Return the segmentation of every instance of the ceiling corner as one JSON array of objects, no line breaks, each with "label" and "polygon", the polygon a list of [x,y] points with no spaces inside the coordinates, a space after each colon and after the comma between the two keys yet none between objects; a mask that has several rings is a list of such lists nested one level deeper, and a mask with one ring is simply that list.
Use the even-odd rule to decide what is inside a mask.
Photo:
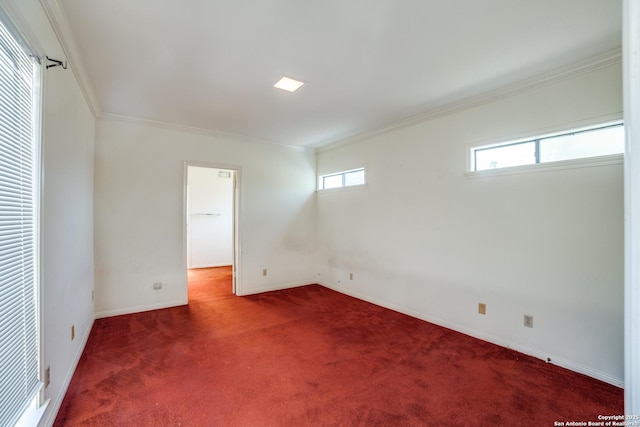
[{"label": "ceiling corner", "polygon": [[102,114],[96,95],[83,63],[74,37],[65,12],[60,0],[39,0],[55,33],[74,74],[89,107],[95,118],[99,118]]}]

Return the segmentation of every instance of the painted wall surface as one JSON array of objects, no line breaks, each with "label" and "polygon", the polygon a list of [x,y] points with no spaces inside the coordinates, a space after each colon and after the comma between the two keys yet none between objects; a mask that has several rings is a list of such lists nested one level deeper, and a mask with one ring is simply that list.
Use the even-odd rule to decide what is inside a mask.
[{"label": "painted wall surface", "polygon": [[[52,398],[55,405],[60,405],[72,376],[89,334],[94,320],[93,293],[94,276],[93,259],[93,166],[95,122],[71,73],[51,69],[46,75],[44,154],[43,210],[42,223],[42,277],[44,312],[44,352],[46,365],[51,367],[51,383],[44,395]],[[71,325],[75,328],[75,340],[71,340]]]},{"label": "painted wall surface", "polygon": [[190,166],[188,172],[187,239],[188,268],[196,268],[228,266],[233,264],[233,235],[234,171]]},{"label": "painted wall surface", "polygon": [[[318,173],[352,169],[365,165],[369,184],[366,189],[319,193],[317,214],[319,247],[317,280],[330,287],[502,345],[508,346],[615,384],[622,384],[623,372],[623,163],[601,166],[469,179],[465,174],[468,146],[501,142],[614,117],[622,118],[621,67],[613,65],[484,105],[425,122],[374,135],[357,142],[318,152]],[[523,327],[523,314],[534,315],[534,328]],[[487,304],[487,315],[477,314],[480,301]]]},{"label": "painted wall surface", "polygon": [[[41,211],[41,266],[42,342],[43,368],[50,365],[50,383],[43,394],[46,399],[51,399],[40,425],[51,425],[63,398],[93,323],[94,315],[92,295],[94,279],[93,260],[93,166],[95,131],[95,122],[71,69],[53,68],[44,72],[43,109]],[[55,58],[64,58],[62,50],[38,0],[21,0],[4,3],[10,10],[17,14],[29,38],[43,53]],[[75,339],[71,340],[71,325],[75,325]]]},{"label": "painted wall surface", "polygon": [[[98,317],[187,303],[184,194],[185,190],[185,162],[207,163],[213,166],[239,167],[240,207],[239,229],[240,235],[240,268],[237,272],[237,291],[240,295],[310,283],[314,280],[315,241],[315,153],[205,134],[192,133],[172,128],[115,120],[100,119],[97,123],[95,178],[95,249],[96,313]],[[162,291],[152,290],[152,284],[158,280],[164,284]],[[261,274],[266,267],[267,277]]]}]

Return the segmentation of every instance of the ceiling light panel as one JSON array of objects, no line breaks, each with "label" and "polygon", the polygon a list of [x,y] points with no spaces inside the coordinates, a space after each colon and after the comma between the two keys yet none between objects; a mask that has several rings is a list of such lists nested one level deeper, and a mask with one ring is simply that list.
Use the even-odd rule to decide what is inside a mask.
[{"label": "ceiling light panel", "polygon": [[274,85],[274,87],[290,92],[294,92],[304,85],[306,83],[284,76],[282,76]]}]

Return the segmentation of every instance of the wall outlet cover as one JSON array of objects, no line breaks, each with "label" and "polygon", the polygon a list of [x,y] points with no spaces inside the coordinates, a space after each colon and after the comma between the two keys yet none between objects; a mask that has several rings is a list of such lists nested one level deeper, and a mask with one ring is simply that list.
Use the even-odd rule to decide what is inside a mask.
[{"label": "wall outlet cover", "polygon": [[486,314],[486,304],[484,303],[479,303],[478,306],[478,313],[484,315]]},{"label": "wall outlet cover", "polygon": [[533,328],[533,316],[531,315],[526,315],[525,313],[524,318],[524,326],[526,327]]}]

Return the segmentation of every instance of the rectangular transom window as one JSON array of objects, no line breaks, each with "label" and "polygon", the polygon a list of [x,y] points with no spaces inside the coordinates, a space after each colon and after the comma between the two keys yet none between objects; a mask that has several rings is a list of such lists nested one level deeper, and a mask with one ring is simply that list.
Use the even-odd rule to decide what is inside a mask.
[{"label": "rectangular transom window", "polygon": [[353,186],[364,185],[365,183],[365,168],[360,168],[351,170],[328,174],[322,175],[318,177],[318,190],[324,190]]},{"label": "rectangular transom window", "polygon": [[471,148],[471,171],[478,171],[575,159],[586,158],[624,153],[624,130],[622,122],[617,122],[548,135],[522,140]]}]

